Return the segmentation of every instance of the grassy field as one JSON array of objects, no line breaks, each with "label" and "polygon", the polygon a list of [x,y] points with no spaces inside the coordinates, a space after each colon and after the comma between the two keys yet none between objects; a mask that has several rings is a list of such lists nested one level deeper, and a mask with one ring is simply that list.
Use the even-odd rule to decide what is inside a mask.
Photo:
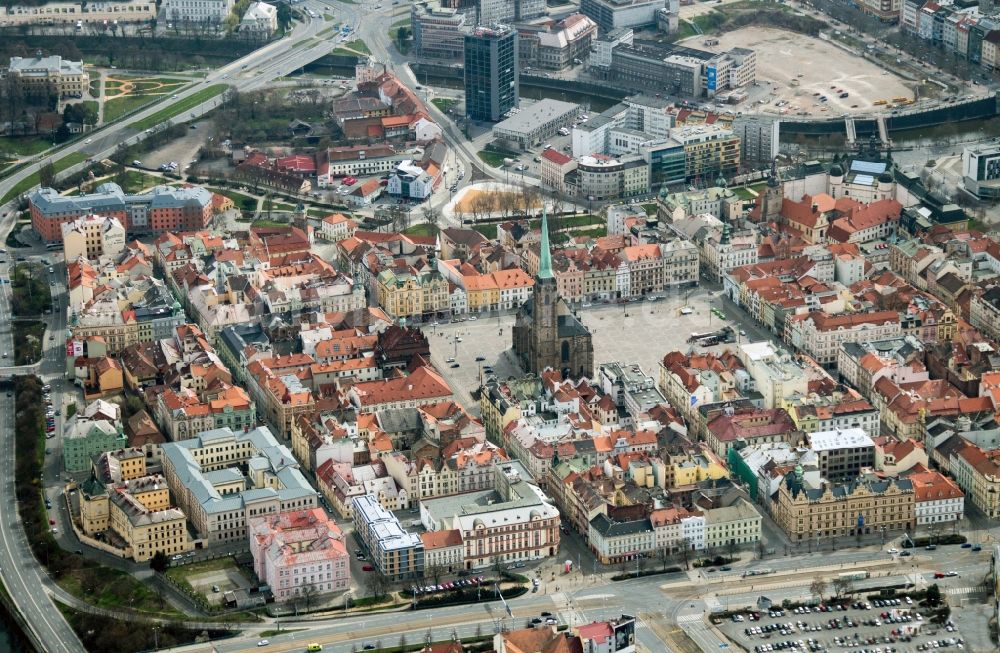
[{"label": "grassy field", "polygon": [[[0,204],[4,204],[11,199],[32,188],[39,185],[39,174],[36,172],[27,177],[17,184],[0,199]],[[73,152],[54,162],[53,166],[56,174],[74,165],[83,162],[88,157],[81,152]]]},{"label": "grassy field", "polygon": [[145,584],[126,573],[107,567],[100,567],[99,571],[87,568],[73,571],[59,578],[57,582],[64,590],[85,600],[92,605],[106,609],[130,608],[136,611],[156,614],[169,618],[178,618],[184,616],[171,607],[164,597]]},{"label": "grassy field", "polygon": [[228,84],[214,84],[172,104],[144,119],[134,123],[134,127],[144,130],[185,112],[223,93],[229,88]]},{"label": "grassy field", "polygon": [[161,96],[149,95],[130,94],[112,99],[105,101],[104,118],[105,122],[111,122],[141,107],[161,99]]},{"label": "grassy field", "polygon": [[400,53],[405,55],[409,53],[410,47],[410,41],[406,40],[401,45],[398,40],[398,33],[399,29],[404,27],[408,29],[411,27],[411,22],[410,18],[406,18],[393,23],[388,32],[388,36],[390,40],[400,52]]},{"label": "grassy field", "polygon": [[457,100],[450,98],[433,98],[431,101],[437,108],[443,112],[446,112],[453,107],[458,104]]},{"label": "grassy field", "polygon": [[36,154],[52,147],[52,141],[47,138],[39,136],[18,136],[16,137],[0,137],[0,154],[8,154],[12,155],[15,153],[21,156],[28,156]]},{"label": "grassy field", "polygon": [[101,89],[101,79],[99,71],[91,70],[88,72],[90,79],[90,83],[89,90],[92,97],[99,97]]},{"label": "grassy field", "polygon": [[477,224],[472,226],[472,229],[476,230],[487,238],[492,240],[497,238],[497,224]]},{"label": "grassy field", "polygon": [[429,223],[421,223],[408,227],[402,232],[407,235],[422,236],[436,236],[439,231],[438,227]]},{"label": "grassy field", "polygon": [[498,167],[502,166],[505,155],[500,153],[484,150],[477,152],[477,156],[485,163],[493,167]]},{"label": "grassy field", "polygon": [[123,190],[127,193],[137,193],[143,190],[163,183],[163,179],[159,177],[135,170],[126,170],[124,176]]},{"label": "grassy field", "polygon": [[364,41],[360,39],[356,39],[346,43],[343,45],[348,49],[365,54],[370,55],[371,53],[370,49]]}]

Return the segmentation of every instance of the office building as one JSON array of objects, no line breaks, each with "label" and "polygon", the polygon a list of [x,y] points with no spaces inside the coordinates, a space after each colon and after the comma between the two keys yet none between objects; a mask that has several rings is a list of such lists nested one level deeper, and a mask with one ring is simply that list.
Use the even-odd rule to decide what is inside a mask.
[{"label": "office building", "polygon": [[125,249],[126,239],[126,230],[117,218],[89,215],[61,225],[64,259],[67,263],[75,261],[81,256],[93,262],[103,256],[116,256]]},{"label": "office building", "polygon": [[58,2],[39,5],[17,5],[5,6],[5,10],[0,12],[0,27],[6,27],[24,25],[62,25],[79,23],[81,30],[83,25],[105,25],[109,23],[143,23],[156,18],[157,10],[156,2],[151,0],[132,0],[109,2]]},{"label": "office building", "polygon": [[667,3],[663,0],[581,0],[580,7],[581,12],[595,21],[603,34],[620,28],[633,27],[643,27],[656,25],[656,10],[666,8]]},{"label": "office building", "polygon": [[476,7],[478,19],[476,24],[483,25],[490,25],[509,24],[513,22],[520,22],[545,15],[546,5],[545,0],[476,0]]},{"label": "office building", "polygon": [[832,431],[810,433],[806,437],[811,451],[816,454],[816,459],[821,475],[831,481],[845,480],[857,477],[864,468],[875,468],[875,444],[869,435],[861,428],[846,428]]},{"label": "office building", "polygon": [[513,110],[510,117],[494,125],[492,132],[494,139],[504,142],[509,148],[524,150],[532,149],[543,144],[557,134],[560,129],[568,129],[580,113],[580,105],[553,99],[541,99],[523,108]]},{"label": "office building", "polygon": [[1000,199],[1000,145],[993,143],[984,143],[966,147],[963,151],[962,160],[962,168],[963,182],[966,190],[975,195],[980,199],[989,200]]},{"label": "office building", "polygon": [[540,489],[522,478],[515,464],[494,467],[496,489],[460,494],[420,501],[421,521],[428,531],[456,530],[463,534],[465,546],[464,564],[466,569],[489,567],[498,561],[504,564],[552,557],[558,555],[560,530],[560,513]]},{"label": "office building", "polygon": [[590,55],[591,45],[597,34],[597,25],[588,17],[581,14],[572,14],[557,23],[527,24],[518,26],[519,38],[519,63],[523,70],[532,67],[550,70],[562,70],[574,64],[580,63]]},{"label": "office building", "polygon": [[508,27],[498,26],[493,28],[479,27],[472,33],[465,36],[464,41],[465,61],[464,65],[466,110],[467,117],[473,120],[499,122],[519,102],[518,36],[516,31]]},{"label": "office building", "polygon": [[411,20],[414,50],[417,56],[440,59],[462,61],[464,54],[464,33],[467,19],[466,14],[454,8],[442,6],[438,2],[414,3],[411,9]]}]

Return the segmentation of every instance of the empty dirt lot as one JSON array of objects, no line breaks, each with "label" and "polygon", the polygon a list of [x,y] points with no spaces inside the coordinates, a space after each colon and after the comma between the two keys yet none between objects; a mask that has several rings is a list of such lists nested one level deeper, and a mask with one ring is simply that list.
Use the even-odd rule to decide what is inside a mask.
[{"label": "empty dirt lot", "polygon": [[[762,96],[754,93],[755,99],[763,97],[767,104],[758,106],[765,111],[794,115],[804,111],[812,115],[836,115],[873,109],[875,101],[882,99],[889,101],[896,97],[913,98],[913,93],[901,79],[872,62],[856,56],[826,41],[801,34],[769,28],[750,27],[718,35],[718,45],[703,46],[704,36],[697,36],[686,40],[684,45],[720,52],[736,47],[753,49],[757,55],[757,78],[759,82],[768,82],[771,92]],[[786,100],[788,105],[776,107],[775,102]],[[827,97],[823,103],[815,93]],[[845,99],[838,96],[845,92],[849,95]]]}]

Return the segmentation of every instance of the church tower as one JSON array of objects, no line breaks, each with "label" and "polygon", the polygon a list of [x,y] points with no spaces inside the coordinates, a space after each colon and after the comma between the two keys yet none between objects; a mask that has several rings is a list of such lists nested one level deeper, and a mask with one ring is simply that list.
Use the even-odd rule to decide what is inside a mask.
[{"label": "church tower", "polygon": [[533,290],[534,305],[531,356],[533,360],[551,362],[557,360],[555,348],[558,340],[558,298],[557,285],[552,266],[547,220],[547,211],[543,208],[541,226],[540,263]]},{"label": "church tower", "polygon": [[538,375],[548,368],[573,378],[588,377],[593,374],[593,346],[591,334],[573,313],[559,294],[552,263],[547,220],[547,211],[543,209],[538,271],[535,277],[531,296],[519,309],[512,332],[513,350],[525,371]]},{"label": "church tower", "polygon": [[766,222],[778,221],[783,201],[783,189],[779,173],[776,164],[776,159],[772,159],[771,173],[767,181],[767,185],[764,192],[761,214],[761,221]]}]

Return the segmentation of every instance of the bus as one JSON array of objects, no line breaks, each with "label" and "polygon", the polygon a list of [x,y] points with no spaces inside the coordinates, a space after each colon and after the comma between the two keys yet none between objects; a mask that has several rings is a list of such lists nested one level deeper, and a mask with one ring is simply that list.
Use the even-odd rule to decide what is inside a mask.
[{"label": "bus", "polygon": [[839,578],[846,580],[860,580],[867,579],[871,576],[869,571],[852,571],[850,572],[843,572],[838,575]]}]

